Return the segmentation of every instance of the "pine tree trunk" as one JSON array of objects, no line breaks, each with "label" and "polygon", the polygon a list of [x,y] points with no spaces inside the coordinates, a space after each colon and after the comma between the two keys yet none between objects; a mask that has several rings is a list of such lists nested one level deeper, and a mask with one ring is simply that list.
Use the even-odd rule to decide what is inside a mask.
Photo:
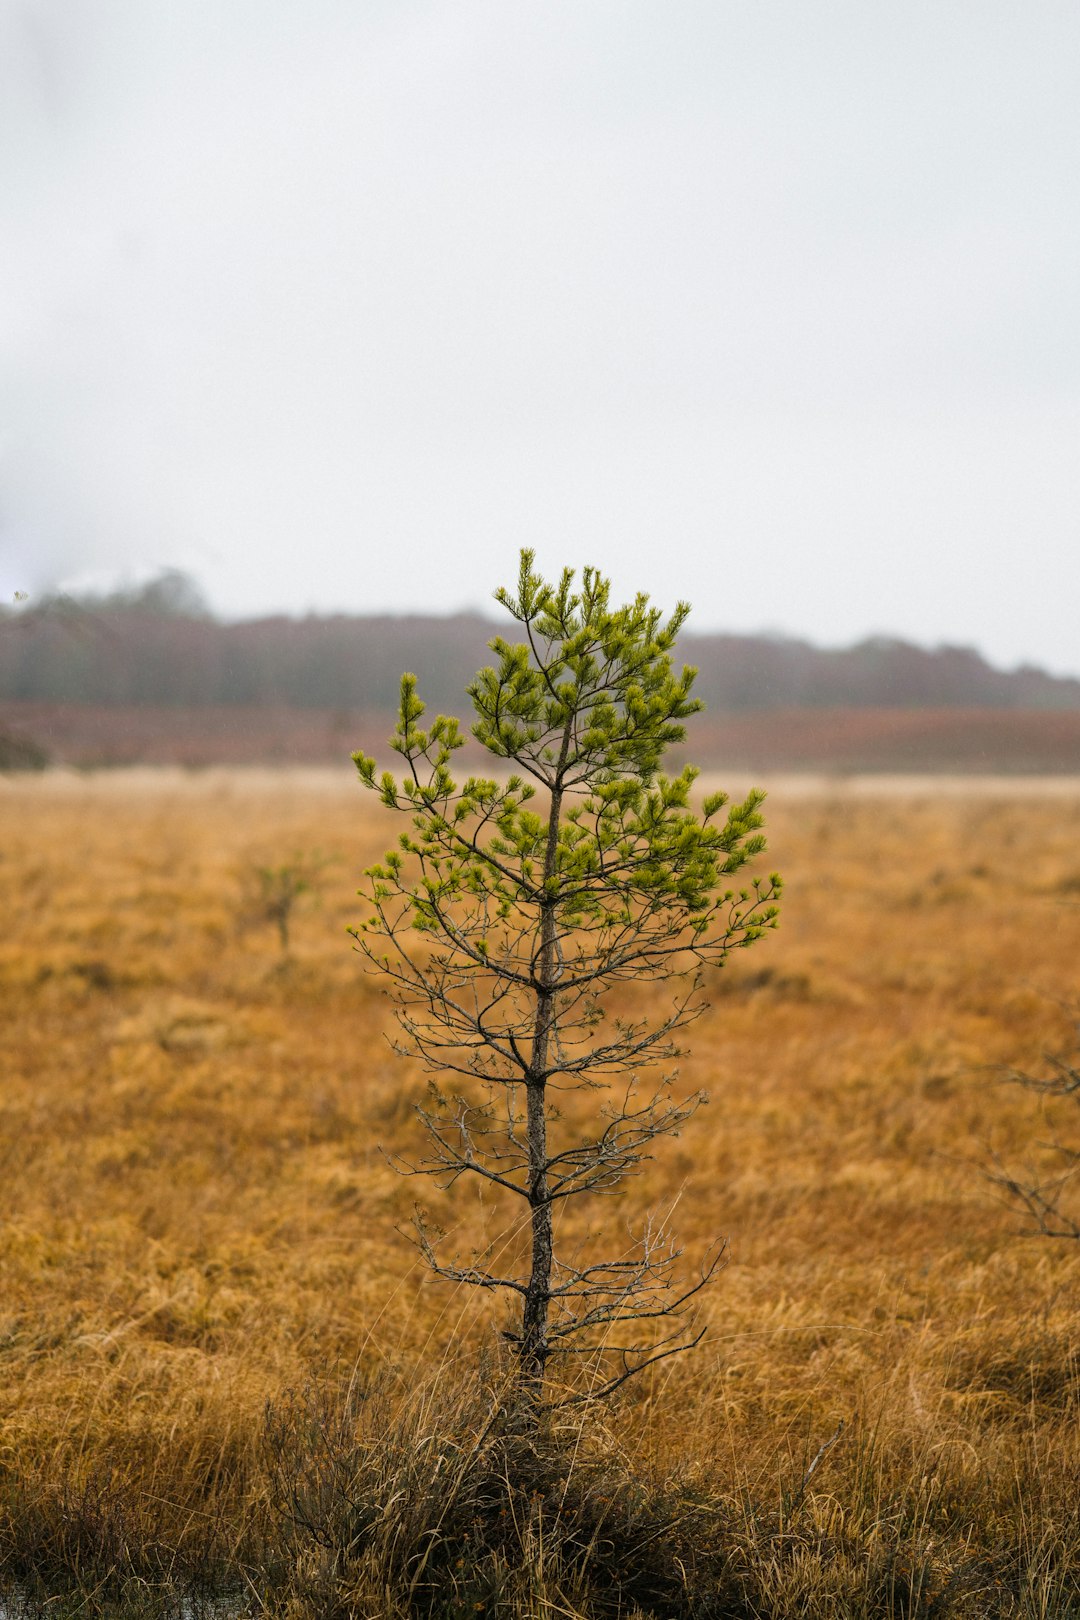
[{"label": "pine tree trunk", "polygon": [[555,872],[562,797],[561,774],[569,748],[570,729],[567,725],[551,797],[544,863],[545,893],[540,904],[540,948],[537,969],[536,1007],[530,1068],[526,1078],[526,1135],[529,1165],[528,1197],[530,1208],[531,1267],[524,1304],[519,1357],[519,1392],[525,1420],[533,1429],[538,1424],[546,1366],[550,1353],[548,1329],[553,1267],[552,1207],[549,1196],[547,1173],[548,1162],[546,1088],[549,1047],[555,1023],[557,964],[557,925],[554,899],[545,891]]},{"label": "pine tree trunk", "polygon": [[527,1086],[527,1139],[530,1167],[529,1193],[531,1236],[531,1265],[524,1305],[520,1353],[520,1385],[525,1404],[533,1410],[538,1410],[549,1351],[547,1334],[552,1270],[552,1213],[548,1195],[546,1169],[547,1149],[546,1088],[543,1079],[530,1081]]}]

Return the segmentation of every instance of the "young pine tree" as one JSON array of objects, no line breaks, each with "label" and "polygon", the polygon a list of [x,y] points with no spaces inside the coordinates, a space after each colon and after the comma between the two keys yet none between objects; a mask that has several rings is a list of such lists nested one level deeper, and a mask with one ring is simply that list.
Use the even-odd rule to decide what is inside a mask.
[{"label": "young pine tree", "polygon": [[[405,764],[400,780],[360,752],[353,756],[363,783],[408,820],[398,846],[367,874],[371,913],[354,933],[360,949],[394,987],[404,1050],[421,1059],[434,1077],[427,1105],[417,1109],[428,1141],[424,1158],[406,1168],[448,1184],[477,1177],[518,1205],[528,1237],[519,1266],[448,1260],[421,1220],[424,1255],[438,1275],[509,1296],[519,1392],[527,1411],[539,1412],[550,1359],[560,1353],[606,1356],[594,1393],[609,1391],[646,1363],[695,1343],[683,1309],[719,1263],[715,1251],[690,1286],[676,1286],[677,1251],[664,1230],[648,1223],[629,1251],[593,1258],[559,1252],[556,1213],[565,1201],[613,1191],[662,1135],[676,1133],[704,1098],[674,1099],[669,1075],[647,1076],[678,1052],[673,1037],[704,1009],[702,973],[775,926],[778,875],[733,888],[729,880],[764,847],[759,791],[732,807],[721,792],[692,809],[693,767],[665,776],[661,761],[700,704],[691,694],[695,670],[674,671],[671,653],[689,609],[681,603],[667,622],[643,594],[621,608],[611,606],[609,583],[595,569],[566,570],[555,588],[542,580],[525,550],[516,591],[495,595],[520,628],[518,641],[492,640],[496,664],[482,669],[468,690],[475,714],[471,732],[495,762],[494,775],[455,780],[450,763],[463,740],[458,721],[440,715],[426,731],[414,675],[404,675],[394,748]],[[606,1004],[617,986],[670,983],[671,997],[659,1016],[615,1017]],[[553,1103],[565,1088],[592,1088],[598,1096],[592,1126],[576,1138]]]}]

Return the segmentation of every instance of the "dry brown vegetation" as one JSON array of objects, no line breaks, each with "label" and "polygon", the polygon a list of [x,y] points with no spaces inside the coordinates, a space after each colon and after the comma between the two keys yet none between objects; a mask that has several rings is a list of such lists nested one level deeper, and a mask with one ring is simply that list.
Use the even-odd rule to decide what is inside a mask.
[{"label": "dry brown vegetation", "polygon": [[[271,1613],[685,1614],[784,1616],[1074,1616],[1080,1605],[1078,1245],[1031,1237],[978,1172],[993,1151],[1022,1166],[1052,1133],[1037,1097],[999,1082],[999,1065],[1039,1069],[1043,1052],[1070,1050],[1080,954],[1080,792],[875,794],[777,784],[767,805],[770,857],[788,884],[781,931],[715,976],[712,1012],[693,1028],[683,1082],[710,1090],[712,1105],[597,1222],[673,1204],[689,1257],[723,1233],[731,1259],[702,1306],[710,1331],[701,1349],[644,1375],[617,1404],[561,1435],[563,1470],[531,1481],[527,1497],[496,1490],[501,1461],[475,1444],[486,1407],[473,1370],[491,1331],[482,1306],[425,1277],[403,1235],[418,1187],[392,1173],[378,1150],[416,1146],[411,1108],[425,1081],[386,1048],[389,1009],[349,948],[359,874],[393,832],[346,775],[176,774],[13,778],[0,784],[4,929],[0,1188],[0,1553],[7,1582],[150,1598],[166,1581],[233,1578]],[[313,850],[335,857],[294,911],[288,958],[271,923],[244,910],[252,871]],[[423,1187],[424,1200],[463,1243],[499,1230],[501,1209]]]},{"label": "dry brown vegetation", "polygon": [[[784,772],[940,772],[1071,775],[1080,759],[1080,709],[803,707],[727,713],[712,707],[694,723],[688,758],[766,777]],[[54,762],[84,768],[144,765],[180,765],[196,768],[225,765],[328,765],[347,756],[358,736],[379,737],[392,733],[397,713],[342,707],[301,708],[278,704],[227,704],[192,706],[0,699],[0,738],[6,731],[13,747],[37,746]],[[469,763],[479,765],[483,756],[475,749]]]}]

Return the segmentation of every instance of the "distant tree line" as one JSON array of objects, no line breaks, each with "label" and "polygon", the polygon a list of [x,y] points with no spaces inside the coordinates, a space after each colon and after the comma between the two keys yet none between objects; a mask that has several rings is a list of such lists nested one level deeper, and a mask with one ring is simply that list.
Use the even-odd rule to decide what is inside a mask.
[{"label": "distant tree line", "polygon": [[[170,573],[137,590],[96,597],[53,597],[29,608],[0,610],[0,698],[131,706],[278,705],[298,708],[394,710],[400,670],[407,667],[421,674],[431,707],[450,708],[475,672],[475,647],[489,637],[494,627],[477,613],[452,616],[283,616],[224,623],[211,616],[196,587],[182,574]],[[844,650],[822,650],[800,640],[765,635],[684,634],[680,654],[701,670],[695,689],[713,712],[838,707],[1080,709],[1080,680],[1057,678],[1030,666],[1011,672],[995,670],[973,649],[950,647],[926,650],[892,638],[876,637]]]}]

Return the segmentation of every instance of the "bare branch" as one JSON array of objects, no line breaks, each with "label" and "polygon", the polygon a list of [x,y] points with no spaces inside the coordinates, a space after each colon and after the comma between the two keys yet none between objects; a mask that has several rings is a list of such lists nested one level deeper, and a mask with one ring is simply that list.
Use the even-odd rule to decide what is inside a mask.
[{"label": "bare branch", "polygon": [[[1005,1202],[1024,1212],[1033,1233],[1046,1237],[1080,1241],[1080,1206],[1074,1211],[1066,1205],[1066,1198],[1080,1173],[1080,1143],[1065,1142],[1056,1131],[1053,1140],[1039,1145],[1067,1168],[1054,1176],[1030,1168],[1025,1177],[1009,1169],[996,1153],[990,1156],[994,1169],[984,1170],[985,1178],[1002,1192]],[[1080,1105],[1080,1066],[1060,1055],[1044,1054],[1050,1073],[1038,1076],[1014,1069],[1007,1071],[1003,1079],[1036,1093],[1046,1101],[1061,1099]]]}]

